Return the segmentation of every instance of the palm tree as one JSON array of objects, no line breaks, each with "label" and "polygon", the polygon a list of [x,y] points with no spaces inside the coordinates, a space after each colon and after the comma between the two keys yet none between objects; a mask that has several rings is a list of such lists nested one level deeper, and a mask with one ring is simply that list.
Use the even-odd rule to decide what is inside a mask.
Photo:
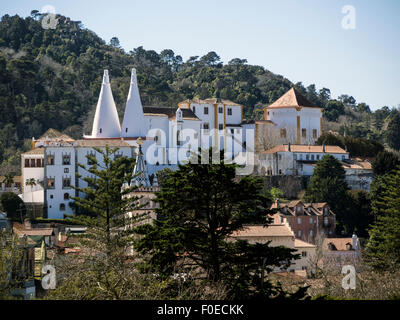
[{"label": "palm tree", "polygon": [[32,207],[33,205],[33,187],[36,186],[36,180],[34,178],[30,178],[26,180],[26,185],[31,187],[32,203]]},{"label": "palm tree", "polygon": [[12,185],[14,182],[14,173],[8,173],[4,175],[4,178],[3,182],[7,185]]}]

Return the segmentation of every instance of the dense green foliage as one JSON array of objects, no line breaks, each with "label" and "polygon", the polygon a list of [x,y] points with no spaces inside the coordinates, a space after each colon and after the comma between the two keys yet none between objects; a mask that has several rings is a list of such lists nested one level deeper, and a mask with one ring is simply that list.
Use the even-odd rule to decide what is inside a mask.
[{"label": "dense green foliage", "polygon": [[389,146],[397,150],[400,150],[400,113],[396,113],[393,117],[392,116],[388,124],[386,135]]},{"label": "dense green foliage", "polygon": [[348,199],[347,191],[348,187],[345,178],[345,172],[341,163],[336,158],[331,155],[325,155],[322,159],[318,161],[306,191],[305,197],[307,201],[314,202],[327,202],[336,215],[338,224],[337,232],[343,231],[347,234],[354,230],[345,230],[346,223],[345,222]]},{"label": "dense green foliage", "polygon": [[0,209],[7,213],[7,218],[11,220],[12,221],[17,221],[22,223],[24,218],[26,214],[26,211],[24,203],[18,195],[12,192],[5,192],[0,195]]},{"label": "dense green foliage", "polygon": [[372,163],[372,167],[373,171],[376,175],[383,175],[390,172],[400,164],[399,157],[395,155],[395,154],[391,152],[383,151],[384,152],[379,152],[376,157]]},{"label": "dense green foliage", "polygon": [[345,136],[345,137],[327,132],[323,134],[317,139],[316,144],[321,145],[323,144],[328,145],[336,145],[348,151],[351,157],[374,157],[380,152],[384,150],[384,146],[380,143],[376,141],[368,139],[360,138],[356,138],[349,136]]},{"label": "dense green foliage", "polygon": [[274,267],[288,267],[292,259],[297,258],[292,249],[281,247],[270,247],[268,243],[252,245],[245,241],[233,241],[230,237],[234,232],[242,229],[249,216],[267,215],[266,200],[260,193],[262,189],[260,178],[247,176],[236,182],[235,178],[236,164],[211,164],[211,157],[210,164],[192,164],[180,165],[178,171],[170,172],[164,180],[162,189],[155,200],[161,205],[156,211],[159,219],[152,224],[141,227],[138,231],[145,236],[138,242],[137,248],[142,254],[149,255],[144,267],[166,276],[170,276],[178,266],[186,270],[200,269],[206,279],[215,283],[221,281],[227,286],[229,298],[240,298],[282,296],[282,292],[267,281],[262,281],[261,274],[264,259],[266,273],[271,272]]},{"label": "dense green foliage", "polygon": [[377,214],[376,220],[369,232],[370,238],[367,247],[367,257],[370,264],[377,269],[392,270],[397,270],[400,263],[400,182],[400,166],[392,173],[384,176],[384,183],[380,185],[381,191],[380,199],[373,203],[373,209]]}]

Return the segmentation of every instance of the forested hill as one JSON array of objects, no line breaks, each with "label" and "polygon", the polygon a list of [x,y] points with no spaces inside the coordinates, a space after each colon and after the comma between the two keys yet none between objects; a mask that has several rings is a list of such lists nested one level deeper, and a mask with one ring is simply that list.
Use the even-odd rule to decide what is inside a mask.
[{"label": "forested hill", "polygon": [[[185,99],[195,97],[203,98],[218,97],[231,100],[244,105],[246,118],[262,118],[262,108],[277,99],[293,85],[288,79],[273,73],[260,66],[249,65],[246,60],[237,58],[223,64],[216,52],[210,52],[201,57],[196,56],[184,61],[170,49],[164,50],[160,53],[140,47],[127,52],[120,48],[118,38],[112,38],[109,44],[92,32],[84,28],[80,21],[74,21],[59,15],[56,29],[43,29],[41,23],[42,15],[34,10],[29,18],[5,15],[0,20],[0,161],[3,169],[12,164],[19,164],[20,151],[28,148],[30,138],[39,136],[50,127],[64,132],[76,138],[81,137],[83,131],[89,133],[102,78],[103,69],[108,69],[110,73],[112,88],[120,117],[122,117],[129,84],[130,70],[134,66],[137,70],[142,101],[144,105],[159,105],[175,107],[178,102]],[[368,106],[364,104],[357,104],[353,97],[345,95],[341,96],[340,101],[330,101],[330,91],[326,87],[318,91],[313,84],[305,88],[300,82],[295,86],[311,101],[324,108],[327,119],[339,124],[340,116],[350,116],[351,123],[360,123],[358,116],[365,114],[375,119],[375,113],[371,113]],[[383,107],[380,111],[380,126],[377,131],[373,123],[359,134],[365,137],[369,134],[378,140],[383,137],[380,131],[388,117],[395,111]],[[339,128],[351,131],[351,127],[347,126]]]}]

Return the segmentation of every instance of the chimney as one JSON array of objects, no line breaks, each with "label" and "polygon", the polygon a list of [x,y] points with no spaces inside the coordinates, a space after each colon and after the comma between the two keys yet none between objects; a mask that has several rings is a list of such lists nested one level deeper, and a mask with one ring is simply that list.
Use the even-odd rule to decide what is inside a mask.
[{"label": "chimney", "polygon": [[24,221],[24,229],[27,230],[31,230],[32,228],[31,222],[29,218],[26,218]]},{"label": "chimney", "polygon": [[357,251],[359,248],[359,241],[357,235],[354,233],[353,232],[352,239],[352,246],[355,251]]}]

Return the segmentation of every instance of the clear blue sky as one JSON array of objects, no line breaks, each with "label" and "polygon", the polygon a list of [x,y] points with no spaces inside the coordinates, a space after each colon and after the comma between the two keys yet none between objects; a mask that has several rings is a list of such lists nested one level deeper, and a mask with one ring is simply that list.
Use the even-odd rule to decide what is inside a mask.
[{"label": "clear blue sky", "polygon": [[[128,51],[139,46],[159,52],[164,49],[171,49],[185,59],[197,55],[201,56],[210,51],[216,51],[225,63],[235,57],[247,59],[249,63],[263,66],[275,73],[283,75],[293,82],[302,81],[305,86],[315,83],[318,89],[324,87],[330,88],[334,98],[343,93],[353,95],[358,102],[366,102],[373,109],[384,106],[396,106],[400,104],[400,1],[396,0],[237,0],[137,0],[58,1],[21,0],[2,3],[0,14],[18,14],[25,17],[34,9],[41,10],[44,5],[55,6],[56,12],[81,21],[85,27],[92,30],[108,42],[113,35],[118,37],[124,49]],[[341,23],[343,17],[342,10],[343,5],[353,5],[356,10],[356,30],[343,30]]]}]

